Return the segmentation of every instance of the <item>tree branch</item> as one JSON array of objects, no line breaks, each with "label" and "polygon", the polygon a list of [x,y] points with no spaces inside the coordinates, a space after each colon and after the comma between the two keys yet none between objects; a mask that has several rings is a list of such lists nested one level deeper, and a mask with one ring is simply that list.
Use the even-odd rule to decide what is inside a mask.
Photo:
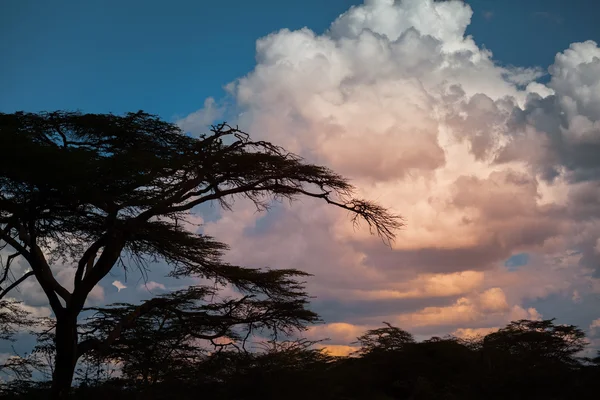
[{"label": "tree branch", "polygon": [[33,249],[36,254],[36,257],[7,233],[1,232],[0,238],[5,241],[22,255],[27,260],[35,275],[37,280],[47,296],[54,312],[58,313],[64,309],[57,296],[59,294],[67,302],[71,294],[56,281],[39,247],[35,243]]},{"label": "tree branch", "polygon": [[20,278],[19,279],[15,281],[5,289],[0,292],[0,299],[4,298],[9,292],[21,283],[31,276],[34,275],[34,271],[29,271]]},{"label": "tree branch", "polygon": [[70,298],[70,293],[61,285],[55,279],[42,251],[39,246],[35,243],[33,238],[30,238],[30,246],[31,251],[29,251],[12,237],[5,232],[0,233],[0,238],[7,242],[11,246],[17,250],[27,260],[39,281],[42,286],[46,285],[60,296],[62,297],[65,302],[68,302]]},{"label": "tree branch", "polygon": [[[68,304],[71,298],[71,293],[64,287],[58,283],[53,275],[51,270],[40,247],[37,244],[33,243],[32,250],[33,250],[32,254],[35,258],[34,263],[30,265],[36,274],[36,277],[42,286],[47,285],[53,290]],[[37,273],[36,268],[40,269],[40,274]]]},{"label": "tree branch", "polygon": [[4,231],[0,232],[0,239],[4,240],[7,243],[25,257],[28,262],[30,262],[31,258],[31,253],[15,239],[11,236],[9,234],[10,229],[9,231]]},{"label": "tree branch", "polygon": [[276,177],[271,176],[248,184],[224,190],[217,190],[213,193],[199,198],[182,205],[169,207],[166,211],[168,213],[174,213],[188,210],[200,204],[208,201],[221,199],[227,196],[253,191],[268,192],[286,192],[325,200],[327,203],[354,213],[365,220],[370,228],[375,227],[377,232],[387,243],[393,241],[395,237],[393,230],[400,228],[403,224],[398,217],[388,213],[387,210],[363,201],[350,200],[349,202],[343,203],[332,200],[328,191],[324,191],[320,193],[310,192],[300,187],[288,186],[278,183],[261,186],[260,185],[271,180],[276,180]]},{"label": "tree branch", "polygon": [[79,259],[78,265],[74,279],[75,288],[80,284],[84,276],[84,271],[88,271],[88,273],[92,269],[94,260],[96,255],[101,247],[103,246],[106,241],[106,236],[104,235],[90,246],[84,253],[80,260]]},{"label": "tree branch", "polygon": [[248,184],[224,190],[217,190],[213,193],[199,198],[179,206],[173,206],[166,209],[164,213],[174,213],[188,210],[200,204],[213,200],[217,200],[227,196],[253,191],[262,191],[260,192],[268,191],[279,188],[284,188],[284,185],[276,184],[264,186],[259,186],[259,185],[275,178],[272,177],[267,177]]},{"label": "tree branch", "polygon": [[[4,272],[2,277],[0,280],[0,284],[2,284],[6,281],[10,269],[10,265],[11,265],[13,260],[21,254],[17,252],[8,256],[7,259],[6,265],[4,267]],[[2,261],[1,257],[0,259],[0,263]]]},{"label": "tree branch", "polygon": [[160,305],[166,304],[171,300],[164,298],[154,298],[137,307],[129,314],[121,319],[104,340],[100,340],[95,338],[86,339],[79,344],[77,350],[78,358],[91,350],[97,350],[101,352],[105,352],[120,336],[123,330],[132,326],[137,318],[149,312],[156,307]]},{"label": "tree branch", "polygon": [[125,239],[122,232],[118,232],[113,234],[112,238],[106,240],[106,244],[102,253],[98,260],[91,270],[87,271],[84,277],[78,286],[74,288],[72,303],[73,307],[80,311],[83,307],[87,296],[103,277],[107,275],[118,260],[125,244]]}]

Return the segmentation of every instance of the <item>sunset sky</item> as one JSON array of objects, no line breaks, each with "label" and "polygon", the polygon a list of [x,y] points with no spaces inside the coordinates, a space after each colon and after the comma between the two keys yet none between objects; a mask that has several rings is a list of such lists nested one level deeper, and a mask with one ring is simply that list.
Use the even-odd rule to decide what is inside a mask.
[{"label": "sunset sky", "polygon": [[[365,229],[354,229],[347,214],[310,199],[276,206],[268,213],[256,213],[253,205],[239,200],[231,213],[206,206],[196,214],[203,231],[231,245],[228,261],[253,267],[296,268],[315,274],[307,281],[313,307],[326,322],[305,332],[310,339],[331,338],[329,348],[342,354],[359,334],[386,321],[422,337],[450,334],[461,336],[486,333],[519,318],[551,318],[585,328],[593,345],[600,348],[600,54],[599,1],[512,1],[352,0],[257,1],[70,1],[48,2],[7,0],[0,5],[0,112],[76,109],[86,112],[124,112],[142,109],[177,123],[190,134],[205,132],[210,123],[226,120],[258,138],[275,142],[313,162],[323,164],[350,178],[363,196],[374,200],[404,216],[405,226],[390,249]],[[163,278],[169,267],[157,264],[145,284],[139,275],[115,270],[93,294],[92,303],[135,302],[190,283]],[[42,294],[33,280],[26,282],[17,296],[39,315],[50,315]]]}]

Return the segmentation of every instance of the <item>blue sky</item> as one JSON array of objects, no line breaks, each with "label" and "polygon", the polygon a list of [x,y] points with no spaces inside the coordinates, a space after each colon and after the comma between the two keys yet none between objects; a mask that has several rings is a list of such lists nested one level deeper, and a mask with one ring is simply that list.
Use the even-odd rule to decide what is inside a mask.
[{"label": "blue sky", "polygon": [[[255,43],[258,38],[283,28],[296,29],[306,26],[321,34],[337,16],[362,1],[350,0],[307,0],[299,2],[260,0],[250,2],[238,0],[209,1],[175,0],[166,2],[157,0],[97,1],[64,0],[56,2],[28,0],[5,0],[0,5],[0,52],[3,58],[0,68],[0,111],[9,112],[19,110],[36,111],[58,109],[78,109],[88,112],[121,112],[143,110],[171,119],[191,113],[200,107],[206,97],[221,98],[224,94],[222,86],[249,72],[255,64]],[[598,24],[594,19],[600,12],[600,2],[593,0],[502,0],[474,0],[469,2],[475,12],[467,33],[474,35],[476,42],[493,50],[495,59],[503,63],[524,66],[550,66],[557,51],[566,48],[570,43],[590,39],[600,39]]]},{"label": "blue sky", "polygon": [[[600,181],[594,162],[578,164],[577,148],[544,146],[546,137],[589,126],[598,121],[600,101],[593,97],[600,80],[595,76],[597,45],[589,42],[569,48],[574,43],[592,40],[600,44],[600,0],[468,0],[474,13],[468,25],[462,5],[453,2],[451,15],[439,14],[433,20],[443,32],[454,34],[453,23],[464,24],[478,47],[476,52],[460,31],[460,45],[481,56],[483,48],[493,51],[493,62],[465,60],[461,52],[441,54],[424,36],[433,35],[435,43],[455,46],[458,38],[435,36],[437,26],[430,27],[420,21],[436,2],[407,0],[381,8],[365,6],[358,0],[252,1],[65,0],[61,1],[5,0],[0,5],[0,112],[57,110],[61,109],[120,113],[143,110],[175,122],[201,109],[209,96],[233,105],[244,112],[241,128],[313,157],[370,189],[369,195],[407,217],[407,226],[393,252],[366,241],[333,239],[327,235],[343,225],[324,213],[313,219],[311,206],[276,207],[272,214],[257,216],[242,206],[234,213],[242,229],[221,220],[214,208],[204,214],[208,232],[232,245],[232,261],[247,265],[306,269],[316,275],[311,286],[315,309],[329,321],[363,329],[384,320],[427,334],[445,334],[457,328],[484,329],[496,327],[509,319],[542,315],[585,326],[599,317],[600,282],[588,272],[600,268],[600,208],[586,203]],[[381,22],[399,8],[416,21],[411,27],[402,18],[392,21],[401,28],[394,37],[387,26],[368,26],[386,47],[405,46],[413,52],[406,59],[379,60],[352,34],[335,43],[335,52],[318,41],[334,20],[354,6]],[[421,90],[432,100],[439,85],[450,82],[459,94],[436,99],[453,118],[441,122],[455,130],[466,149],[451,146],[430,130],[431,116],[423,112]],[[102,283],[107,301],[136,301],[151,296],[140,288],[139,274],[131,273],[126,283],[123,272],[115,269]],[[561,51],[561,61],[555,64],[555,75],[534,76],[529,90],[499,78],[518,66],[547,71]],[[347,68],[349,76],[337,87],[347,98],[329,103],[312,103],[326,79]],[[502,153],[520,166],[501,166],[491,157],[499,120],[515,131],[501,137],[515,145]],[[235,98],[226,98],[223,86],[246,75],[242,88],[253,100],[245,103],[240,90]],[[566,171],[554,183],[544,182],[541,172],[551,159]],[[147,279],[171,286],[184,283],[163,278],[168,269],[163,264],[150,272]],[[590,181],[571,186],[569,172],[593,172]],[[551,125],[566,112],[579,112],[567,127]],[[396,93],[387,92],[398,83],[386,75],[391,69],[397,77],[411,71]],[[509,119],[506,106],[533,117],[523,122]],[[325,63],[312,65],[312,48],[332,57]],[[294,31],[307,26],[316,36],[286,32],[275,33],[284,28]],[[272,41],[264,41],[257,60],[256,40],[272,33]],[[326,136],[330,127],[322,122],[335,120],[338,136]],[[530,142],[519,142],[521,132],[539,132]],[[533,94],[562,101],[525,102]],[[576,100],[579,109],[564,108],[564,99]],[[111,282],[122,280],[128,287],[118,292]],[[404,34],[419,24],[421,37]],[[431,321],[431,315],[447,315],[445,322]],[[372,126],[394,119],[393,128]],[[412,64],[412,56],[425,59],[416,69]],[[335,330],[313,338],[332,337],[341,330]],[[569,146],[567,140],[552,142],[552,146]],[[303,132],[303,126],[316,126],[315,131]],[[318,73],[302,75],[313,66]],[[415,89],[412,77],[424,85]],[[431,176],[445,177],[432,183]],[[351,27],[360,23],[344,20]],[[370,4],[387,0],[366,0]]]}]

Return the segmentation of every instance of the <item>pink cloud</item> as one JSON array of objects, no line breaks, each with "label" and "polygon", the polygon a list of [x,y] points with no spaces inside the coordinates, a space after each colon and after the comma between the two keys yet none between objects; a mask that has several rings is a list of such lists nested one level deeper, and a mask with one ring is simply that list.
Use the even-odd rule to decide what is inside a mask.
[{"label": "pink cloud", "polygon": [[166,288],[164,284],[153,281],[149,281],[145,283],[140,285],[139,288],[141,290],[146,290],[151,292],[157,290],[166,290]]}]

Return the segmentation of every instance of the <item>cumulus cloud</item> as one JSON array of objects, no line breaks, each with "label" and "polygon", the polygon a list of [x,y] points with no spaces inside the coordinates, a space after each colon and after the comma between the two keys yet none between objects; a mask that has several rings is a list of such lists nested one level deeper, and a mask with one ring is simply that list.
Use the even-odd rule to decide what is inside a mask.
[{"label": "cumulus cloud", "polygon": [[217,103],[214,98],[210,97],[204,101],[204,107],[193,113],[178,121],[178,125],[184,130],[189,131],[204,131],[217,120],[223,116],[225,108]]},{"label": "cumulus cloud", "polygon": [[[350,336],[387,320],[414,332],[459,332],[463,335],[497,328],[513,319],[542,318],[538,310],[527,303],[555,295],[586,304],[586,296],[600,288],[596,274],[600,261],[597,245],[600,234],[600,156],[600,50],[594,41],[575,43],[557,55],[546,84],[535,81],[545,73],[538,67],[507,67],[494,60],[491,51],[479,47],[466,32],[473,10],[463,1],[401,0],[368,0],[339,16],[322,36],[306,28],[295,31],[284,29],[257,40],[255,69],[227,86],[240,114],[234,122],[257,138],[270,140],[315,162],[322,163],[351,178],[361,193],[403,215],[407,224],[390,251],[364,230],[354,231],[345,214],[311,199],[276,207],[271,215],[257,214],[250,203],[242,201],[219,219],[204,224],[204,231],[232,245],[229,261],[251,266],[299,268],[315,275],[309,282],[309,293],[316,295],[315,308],[329,319],[327,327],[311,331],[311,335],[338,338],[332,345],[347,346]],[[530,262],[512,271],[504,267],[505,260],[517,253],[528,253]],[[198,129],[191,118],[186,121],[187,130]]]},{"label": "cumulus cloud", "polygon": [[[594,41],[587,41],[582,43],[574,43],[565,51],[556,55],[555,62],[549,69],[551,77],[548,86],[555,94],[542,98],[533,94],[528,98],[524,107],[515,109],[507,125],[507,143],[497,155],[497,162],[520,160],[531,163],[536,172],[541,172],[543,178],[551,180],[562,174],[571,181],[582,181],[597,180],[600,175],[600,158],[596,157],[600,149],[600,49]],[[534,154],[530,157],[525,149],[533,150]]]}]

